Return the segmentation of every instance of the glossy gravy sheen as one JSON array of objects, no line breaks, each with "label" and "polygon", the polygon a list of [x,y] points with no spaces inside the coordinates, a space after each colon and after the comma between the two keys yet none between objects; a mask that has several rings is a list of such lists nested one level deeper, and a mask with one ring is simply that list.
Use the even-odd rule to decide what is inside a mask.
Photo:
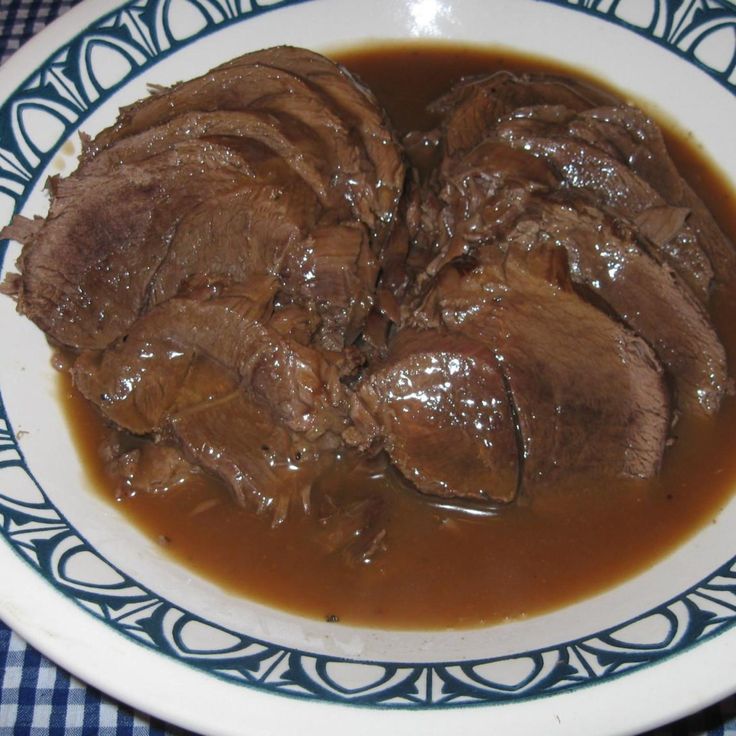
[{"label": "glossy gravy sheen", "polygon": [[[628,481],[602,487],[595,481],[575,487],[553,489],[491,518],[475,518],[436,510],[417,494],[365,469],[357,471],[347,458],[323,482],[323,489],[356,498],[380,493],[390,507],[386,538],[388,550],[369,565],[347,565],[314,541],[315,518],[294,513],[285,524],[272,529],[267,520],[235,506],[226,490],[213,480],[202,480],[164,494],[139,494],[116,504],[129,520],[157,540],[176,559],[224,587],[270,605],[315,618],[385,628],[471,627],[541,613],[600,591],[645,568],[706,523],[712,523],[736,484],[736,400],[728,398],[717,418],[679,421],[675,446],[668,450],[661,476],[651,481]],[[443,46],[418,45],[407,48],[389,47],[332,55],[359,75],[377,95],[400,133],[433,126],[424,107],[461,76],[503,69],[575,73],[528,57]],[[704,161],[693,144],[670,128],[666,134],[674,158],[731,239],[736,240],[736,196]],[[112,501],[116,494],[97,454],[105,432],[100,416],[75,393],[64,373],[62,391],[74,433],[95,486]],[[727,350],[732,374],[736,365],[736,278],[713,294],[713,319]]]}]

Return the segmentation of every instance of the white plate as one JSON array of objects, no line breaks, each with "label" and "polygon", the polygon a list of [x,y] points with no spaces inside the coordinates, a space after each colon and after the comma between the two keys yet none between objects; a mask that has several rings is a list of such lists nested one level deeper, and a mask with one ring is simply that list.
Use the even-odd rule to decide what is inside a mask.
[{"label": "white plate", "polygon": [[[406,633],[373,631],[304,620],[231,596],[172,562],[88,488],[55,397],[55,382],[44,337],[3,298],[0,302],[1,349],[0,358],[0,616],[45,654],[89,683],[146,712],[197,731],[227,734],[530,734],[621,734],[645,730],[703,707],[736,690],[736,500],[725,508],[718,519],[653,568],[611,591],[548,615],[480,630]],[[505,46],[569,62],[651,103],[692,132],[726,172],[736,177],[734,6],[716,2],[636,0],[590,3],[519,0],[308,0],[301,2],[270,0],[87,0],[35,38],[0,70],[0,222],[7,222],[15,210],[30,214],[46,210],[42,184],[49,174],[73,169],[78,129],[93,133],[112,121],[119,106],[142,96],[148,83],[166,84],[194,75],[247,50],[288,42],[325,51],[378,39],[439,38]],[[4,259],[7,270],[18,251],[12,243]]]}]

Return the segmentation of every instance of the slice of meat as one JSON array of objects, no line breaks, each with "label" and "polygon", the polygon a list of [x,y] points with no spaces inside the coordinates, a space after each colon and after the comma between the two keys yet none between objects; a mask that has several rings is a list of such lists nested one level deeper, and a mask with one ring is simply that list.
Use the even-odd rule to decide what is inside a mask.
[{"label": "slice of meat", "polygon": [[312,129],[267,112],[242,110],[220,110],[209,112],[196,111],[181,114],[162,124],[116,141],[93,156],[89,152],[83,160],[80,171],[87,173],[102,173],[124,164],[135,163],[170,149],[180,141],[204,139],[235,150],[255,168],[263,169],[258,162],[275,158],[283,160],[292,172],[312,188],[322,206],[337,209],[345,209],[341,191],[333,186],[332,179],[337,162],[329,158],[320,140]]},{"label": "slice of meat", "polygon": [[[593,131],[592,141],[606,140],[616,149],[619,159],[627,162],[633,171],[650,184],[671,207],[688,212],[687,223],[688,227],[707,256],[717,278],[722,281],[730,278],[736,266],[736,251],[723,233],[702,201],[679,173],[669,153],[660,128],[639,109],[629,106],[594,108],[581,114],[582,128]],[[679,247],[686,249],[690,243],[682,238]],[[669,243],[670,249],[678,246],[678,241]],[[582,136],[585,132],[576,130],[577,134]]]},{"label": "slice of meat", "polygon": [[[421,221],[425,239],[433,239],[436,256],[426,266],[425,276],[432,276],[450,260],[470,254],[483,259],[482,249],[506,249],[512,242],[524,248],[546,243],[562,244],[568,251],[574,280],[602,299],[606,309],[644,338],[656,352],[676,386],[678,408],[690,413],[714,414],[730,387],[724,350],[704,307],[713,273],[710,261],[690,223],[690,209],[681,205],[687,185],[674,168],[660,136],[641,113],[623,105],[589,108],[577,101],[572,108],[559,104],[535,104],[535,98],[523,97],[524,106],[508,111],[507,103],[516,104],[528,90],[510,82],[494,92],[487,83],[476,95],[470,81],[457,104],[469,115],[474,104],[486,124],[477,131],[475,146],[450,156],[448,143],[437,181],[432,183],[440,198],[433,215]],[[543,102],[565,102],[552,88],[537,99]],[[426,278],[418,278],[419,291],[426,286]],[[514,150],[516,158],[504,151],[505,144]]]},{"label": "slice of meat", "polygon": [[[689,218],[680,218],[682,198],[669,203],[625,160],[619,160],[609,139],[602,138],[599,125],[594,132],[585,118],[563,108],[551,108],[540,106],[520,111],[499,122],[496,131],[497,136],[512,146],[529,152],[543,159],[559,178],[564,187],[590,193],[600,204],[633,222],[642,217],[645,227],[648,210],[673,206],[681,228],[675,232],[653,232],[650,224],[649,233],[657,238],[651,242],[662,258],[668,262],[704,302],[707,298],[713,274],[712,264],[695,231],[690,227]],[[665,241],[661,236],[669,236]]]},{"label": "slice of meat", "polygon": [[[393,218],[403,184],[404,166],[397,144],[374,100],[335,64],[312,52],[288,47],[280,47],[267,52],[255,52],[239,58],[200,77],[157,92],[147,98],[124,109],[115,125],[100,133],[85,154],[86,161],[122,139],[165,124],[182,114],[199,112],[244,111],[267,114],[276,119],[278,128],[288,139],[290,130],[312,133],[319,143],[325,170],[331,172],[330,188],[325,193],[338,192],[357,218],[368,226],[374,236],[379,237]],[[359,124],[354,116],[357,109],[364,116]]]},{"label": "slice of meat", "polygon": [[613,313],[652,346],[673,380],[676,388],[677,405],[685,412],[695,414],[714,414],[730,386],[725,350],[704,308],[672,270],[652,257],[631,228],[578,199],[535,198],[503,244],[504,248],[532,249],[541,244],[555,244],[567,249],[572,279],[601,297]]},{"label": "slice of meat", "polygon": [[[358,222],[334,222],[337,212],[325,217],[319,198],[304,179],[295,176],[293,170],[278,157],[262,155],[256,162],[246,159],[253,151],[242,152],[254,175],[236,189],[207,199],[191,210],[180,220],[150,284],[147,304],[154,305],[174,296],[187,280],[205,274],[212,279],[225,278],[232,281],[244,281],[255,275],[268,274],[281,278],[283,288],[289,298],[314,311],[323,320],[318,335],[318,342],[329,349],[338,350],[355,340],[372,305],[378,266],[371,252],[367,229]],[[127,144],[130,139],[124,139],[102,153],[101,158]],[[84,172],[100,170],[98,156],[85,167]]]},{"label": "slice of meat", "polygon": [[[321,95],[296,78],[275,69],[256,64],[243,64],[229,68],[214,69],[201,77],[178,84],[170,88],[160,89],[150,96],[122,110],[116,123],[96,136],[93,145],[86,151],[84,160],[88,160],[127,138],[161,128],[161,135],[188,134],[182,124],[191,119],[197,121],[202,114],[208,114],[211,120],[228,113],[222,121],[232,122],[231,113],[251,113],[251,121],[268,115],[276,124],[276,132],[282,127],[307,134],[316,139],[320,153],[335,168],[340,165],[333,185],[344,192],[350,175],[358,176],[362,154],[361,149],[353,144],[343,121],[330,109]],[[228,135],[232,132],[221,122],[219,131],[210,125],[211,131],[203,130],[197,123],[191,134]]]},{"label": "slice of meat", "polygon": [[549,246],[526,250],[511,248],[504,256],[498,253],[473,269],[448,267],[441,275],[434,294],[424,305],[435,304],[446,326],[488,346],[505,375],[522,438],[523,454],[522,488],[532,491],[560,479],[571,480],[580,477],[650,477],[658,471],[671,424],[671,402],[659,362],[646,342],[580,298],[570,286],[564,249]]},{"label": "slice of meat", "polygon": [[206,471],[220,478],[238,504],[250,507],[260,513],[270,513],[274,525],[283,521],[294,503],[308,510],[312,482],[333,459],[333,453],[323,448],[317,449],[304,439],[298,440],[281,424],[268,407],[240,387],[231,372],[209,360],[199,358],[190,363],[189,373],[179,384],[175,399],[169,402],[165,412],[158,418],[156,435],[163,440],[141,439],[133,449],[117,454],[107,462],[106,469],[117,481],[121,495],[170,492]]},{"label": "slice of meat", "polygon": [[202,201],[235,188],[247,178],[241,160],[226,149],[197,141],[180,144],[171,150],[120,170],[111,175],[73,177],[53,180],[54,197],[48,217],[30,222],[17,218],[3,233],[3,237],[20,238],[25,246],[17,263],[23,277],[17,299],[18,310],[34,321],[54,341],[70,348],[102,348],[124,334],[145,308],[149,284],[166,253],[168,242],[179,220]]},{"label": "slice of meat", "polygon": [[560,76],[541,74],[527,74],[517,75],[504,70],[490,75],[467,78],[430,106],[432,112],[443,115],[444,154],[451,157],[466,152],[482,142],[500,119],[517,109],[534,105],[560,105],[575,111],[580,111],[599,106],[617,104],[617,100],[613,95],[579,81]]},{"label": "slice of meat", "polygon": [[[311,191],[296,179],[288,184],[272,185],[259,180],[249,181],[237,189],[208,199],[189,211],[180,221],[150,285],[149,303],[154,305],[175,296],[187,280],[204,275],[213,280],[222,279],[246,283],[250,278],[262,275],[277,277],[292,264],[306,257],[307,241],[320,210]],[[294,284],[290,291],[298,293],[300,284]]]},{"label": "slice of meat", "polygon": [[289,47],[276,47],[259,51],[228,63],[226,67],[239,65],[244,62],[263,64],[296,75],[321,92],[340,115],[359,136],[376,173],[373,185],[376,204],[374,211],[378,221],[374,227],[380,234],[377,238],[380,244],[392,221],[403,189],[405,173],[405,164],[390,122],[371,91],[358,80],[342,65],[337,65],[325,57],[305,49]]},{"label": "slice of meat", "polygon": [[[250,392],[272,410],[286,427],[315,440],[328,433],[339,434],[345,422],[342,406],[345,401],[339,364],[327,355],[283,336],[263,323],[264,307],[249,298],[247,284],[188,297],[173,298],[156,307],[137,321],[127,336],[112,345],[100,355],[90,352],[80,355],[72,370],[75,384],[84,395],[120,426],[139,434],[159,431],[171,412],[182,408],[182,392],[192,368],[199,358],[204,358],[229,371],[230,379]],[[207,380],[201,383],[205,394],[197,393],[195,398],[215,399],[233,388],[227,381],[212,391]],[[217,377],[227,375],[218,371]]]},{"label": "slice of meat", "polygon": [[[623,104],[607,93],[557,78],[532,75],[522,77],[502,72],[491,76],[466,80],[434,104],[435,111],[443,115],[441,130],[445,161],[457,159],[489,139],[500,138],[547,161],[564,186],[582,188],[595,194],[602,203],[632,220],[641,222],[657,248],[703,301],[707,299],[714,271],[721,280],[728,278],[736,262],[736,254],[698,198],[677,171],[667,151],[661,132],[640,110]],[[663,210],[669,207],[674,208],[666,217]]]},{"label": "slice of meat", "polygon": [[176,340],[153,334],[132,335],[125,343],[110,348],[102,353],[88,351],[81,354],[76,360],[72,370],[75,385],[86,398],[99,407],[103,414],[117,426],[138,435],[161,434],[170,415],[179,409],[216,399],[238,388],[239,380],[236,373],[198,355],[194,349],[180,345]]},{"label": "slice of meat", "polygon": [[282,426],[269,408],[244,391],[237,390],[216,400],[206,401],[177,412],[169,417],[167,430],[176,440],[185,455],[190,461],[216,475],[230,488],[237,502],[242,505],[254,507],[259,513],[269,513],[274,525],[284,522],[293,504],[308,510],[312,483],[332,457],[327,451],[316,452],[305,440],[298,441]]},{"label": "slice of meat", "polygon": [[359,399],[378,425],[375,429],[395,466],[423,493],[446,498],[463,498],[489,504],[510,502],[515,498],[519,484],[519,453],[513,416],[502,374],[491,350],[472,339],[435,330],[419,331],[405,330],[398,333],[391,344],[387,359],[372,370],[362,383],[358,392]]},{"label": "slice of meat", "polygon": [[[118,426],[133,433],[174,442],[189,463],[215,474],[230,488],[237,502],[270,514],[275,524],[283,520],[294,503],[307,504],[312,482],[332,459],[339,444],[338,436],[345,422],[334,394],[342,390],[338,368],[313,349],[299,345],[263,324],[270,309],[248,297],[259,291],[258,284],[217,289],[194,288],[192,296],[172,298],[139,319],[127,336],[101,353],[90,351],[80,354],[73,367],[73,376],[78,389]],[[140,456],[127,456],[123,469],[129,482],[141,483]]]}]

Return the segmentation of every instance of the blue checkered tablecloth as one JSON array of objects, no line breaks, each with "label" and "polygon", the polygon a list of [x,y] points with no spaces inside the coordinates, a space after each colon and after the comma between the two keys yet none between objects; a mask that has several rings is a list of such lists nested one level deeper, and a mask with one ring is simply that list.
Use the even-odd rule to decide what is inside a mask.
[{"label": "blue checkered tablecloth", "polygon": [[169,734],[183,736],[186,732],[150,718],[112,701],[57,667],[27,644],[0,621],[0,734],[18,736],[44,736],[48,735],[83,736],[165,736]]},{"label": "blue checkered tablecloth", "polygon": [[6,0],[0,0],[0,64],[4,61],[35,33],[39,31],[59,15],[81,0],[26,0],[22,1]]},{"label": "blue checkered tablecloth", "polygon": [[[56,666],[30,646],[0,620],[0,736],[40,736],[53,735],[78,736],[131,736],[168,735],[185,736],[188,732],[150,718],[108,698]],[[35,33],[80,0],[0,0],[0,64]],[[656,736],[736,736],[736,695],[695,715],[649,734]]]}]

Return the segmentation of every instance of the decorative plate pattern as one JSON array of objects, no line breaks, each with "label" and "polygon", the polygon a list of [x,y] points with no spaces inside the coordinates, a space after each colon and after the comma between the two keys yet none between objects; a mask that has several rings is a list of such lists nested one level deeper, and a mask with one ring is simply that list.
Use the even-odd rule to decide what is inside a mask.
[{"label": "decorative plate pattern", "polygon": [[728,0],[542,0],[592,14],[625,27],[663,46],[702,68],[715,79],[732,90],[736,87],[736,4]]},{"label": "decorative plate pattern", "polygon": [[[196,668],[229,681],[287,695],[329,701],[402,708],[422,708],[516,701],[575,688],[647,666],[736,625],[736,557],[686,592],[647,613],[594,636],[508,657],[458,662],[418,663],[370,662],[324,656],[283,647],[226,630],[185,611],[147,589],[103,559],[61,515],[38,484],[19,447],[0,395],[0,533],[9,546],[63,593],[123,635]],[[112,92],[167,54],[226,25],[243,22],[259,14],[307,0],[190,0],[186,24],[171,0],[133,0],[94,24],[54,54],[0,107],[0,212],[9,215],[20,208],[56,151],[86,117],[108,99]],[[736,7],[716,0],[539,0],[596,15],[637,32],[705,69],[711,76],[736,94]]]}]

